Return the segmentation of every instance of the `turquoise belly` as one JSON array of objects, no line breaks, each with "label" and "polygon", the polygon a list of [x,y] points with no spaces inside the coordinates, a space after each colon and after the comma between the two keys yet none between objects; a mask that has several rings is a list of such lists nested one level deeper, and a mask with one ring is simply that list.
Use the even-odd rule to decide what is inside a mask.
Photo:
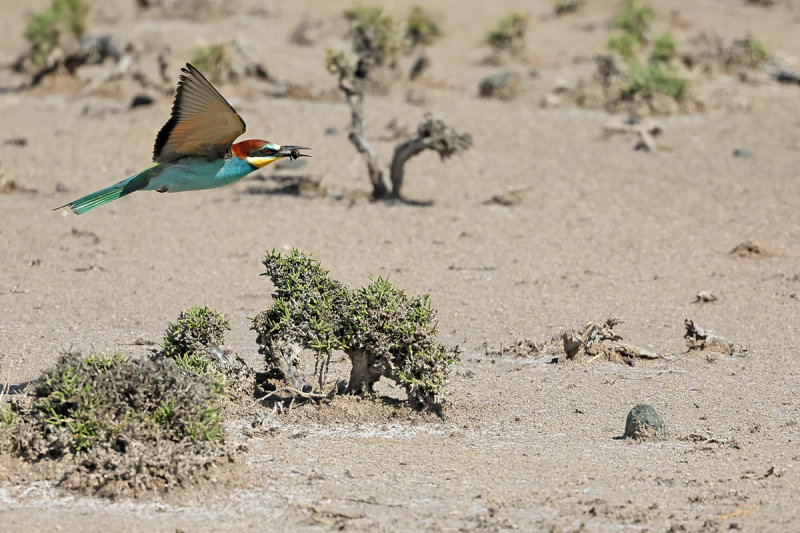
[{"label": "turquoise belly", "polygon": [[208,189],[224,186],[239,180],[256,169],[245,161],[237,158],[213,161],[191,158],[185,158],[178,161],[155,166],[143,172],[152,174],[144,190],[166,190],[166,192],[177,192]]}]

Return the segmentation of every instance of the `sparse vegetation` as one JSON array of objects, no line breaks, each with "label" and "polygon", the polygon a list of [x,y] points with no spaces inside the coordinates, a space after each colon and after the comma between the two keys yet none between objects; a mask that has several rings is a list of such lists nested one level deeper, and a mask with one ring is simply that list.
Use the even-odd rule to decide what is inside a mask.
[{"label": "sparse vegetation", "polygon": [[410,53],[418,47],[424,47],[432,45],[443,36],[443,31],[436,17],[432,13],[422,6],[414,4],[408,16],[404,37],[407,49]]},{"label": "sparse vegetation", "polygon": [[619,29],[622,34],[626,34],[632,36],[641,44],[646,43],[646,33],[650,25],[655,20],[655,12],[651,5],[645,0],[625,0],[623,8],[614,21],[614,26]]},{"label": "sparse vegetation", "polygon": [[611,35],[606,46],[610,51],[618,53],[625,61],[629,62],[638,61],[638,56],[640,44],[638,40],[634,35],[626,33]]},{"label": "sparse vegetation", "polygon": [[0,424],[8,426],[12,425],[14,422],[13,410],[9,407],[0,407]]},{"label": "sparse vegetation", "polygon": [[344,351],[353,365],[346,391],[353,394],[372,394],[374,384],[383,376],[404,387],[412,405],[437,410],[441,408],[448,369],[456,357],[436,341],[435,312],[430,304],[428,295],[409,297],[387,279],[380,278],[361,288],[351,291],[334,279],[308,254],[293,250],[285,256],[274,250],[266,254],[264,264],[275,288],[272,306],[255,317],[253,323],[261,353],[265,356],[268,371],[297,390],[306,382],[300,356],[302,348],[316,352],[315,374],[319,388],[323,388],[329,357],[333,350]]},{"label": "sparse vegetation", "polygon": [[623,95],[632,96],[638,93],[662,93],[667,95],[676,100],[681,100],[684,96],[689,84],[688,80],[677,74],[674,69],[662,64],[650,64],[646,66],[632,65],[629,71],[630,80],[623,91]]},{"label": "sparse vegetation", "polygon": [[768,50],[764,44],[752,35],[748,33],[741,39],[735,41],[733,46],[741,49],[746,57],[746,62],[755,65],[759,64],[770,57],[770,55]]},{"label": "sparse vegetation", "polygon": [[649,3],[639,0],[625,0],[623,10],[615,19],[614,24],[621,31],[610,36],[607,45],[608,49],[619,54],[627,65],[627,71],[621,86],[620,98],[624,99],[632,99],[637,95],[647,96],[656,93],[666,94],[675,100],[681,100],[685,95],[689,85],[689,80],[681,76],[671,64],[676,54],[677,46],[671,34],[667,32],[657,37],[652,43],[648,61],[644,64],[641,58],[648,43],[647,35],[650,24],[655,19],[655,12]]},{"label": "sparse vegetation", "polygon": [[66,40],[71,39],[76,44],[86,33],[93,4],[93,0],[53,0],[50,7],[34,15],[27,25],[24,33],[31,46],[29,56],[34,65],[38,67],[44,67],[50,54],[59,46],[64,46]]},{"label": "sparse vegetation", "polygon": [[220,412],[212,384],[201,376],[183,372],[167,358],[134,360],[118,355],[110,357],[67,355],[39,378],[27,408],[17,403],[16,424],[3,432],[2,448],[26,460],[65,459],[70,466],[61,484],[107,496],[144,492],[162,492],[204,476],[203,471],[222,453]]},{"label": "sparse vegetation", "polygon": [[221,67],[226,58],[226,47],[222,44],[205,44],[195,47],[192,51],[190,61],[196,68],[210,76],[218,76]]},{"label": "sparse vegetation", "polygon": [[396,63],[400,49],[399,27],[395,19],[380,7],[357,4],[344,11],[344,16],[350,23],[348,35],[352,40],[353,51],[361,60],[369,62],[371,66],[379,67],[383,66],[394,67]]},{"label": "sparse vegetation", "polygon": [[443,36],[443,32],[435,15],[420,5],[414,5],[411,10],[407,19],[404,37],[404,54],[409,55],[420,49],[419,55],[414,61],[409,73],[409,78],[413,80],[420,76],[430,65],[431,61],[425,54],[425,49]]},{"label": "sparse vegetation", "polygon": [[707,75],[714,75],[719,72],[737,73],[740,79],[746,79],[748,71],[761,69],[770,57],[770,53],[764,44],[752,34],[747,34],[727,44],[721,37],[703,33],[690,40],[690,49],[685,53],[681,54],[681,61],[687,69]]},{"label": "sparse vegetation", "polygon": [[528,14],[516,11],[508,12],[502,19],[500,19],[496,26],[488,32],[484,39],[484,43],[494,50],[497,54],[505,52],[513,57],[517,57],[523,54],[525,50],[525,39],[529,24],[530,18]]},{"label": "sparse vegetation", "polygon": [[577,12],[586,4],[586,0],[554,0],[553,5],[553,10],[555,14],[559,16]]},{"label": "sparse vegetation", "polygon": [[676,54],[677,46],[671,33],[667,32],[657,37],[654,41],[650,57],[650,62],[657,64],[668,64],[672,61]]}]

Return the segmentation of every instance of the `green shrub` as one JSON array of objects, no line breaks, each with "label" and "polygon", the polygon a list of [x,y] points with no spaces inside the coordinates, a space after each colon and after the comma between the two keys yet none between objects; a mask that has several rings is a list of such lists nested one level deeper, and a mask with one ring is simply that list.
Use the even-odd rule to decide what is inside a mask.
[{"label": "green shrub", "polygon": [[434,311],[427,295],[410,298],[383,277],[352,292],[335,280],[309,255],[293,249],[289,254],[283,255],[275,251],[267,252],[263,265],[274,286],[272,306],[255,317],[253,323],[261,353],[265,356],[268,372],[274,373],[295,387],[304,382],[298,347],[314,350],[318,356],[315,371],[322,386],[329,356],[333,350],[341,350],[349,357],[352,367],[347,391],[356,394],[369,394],[380,377],[387,377],[405,388],[411,403],[426,408],[439,409],[442,403],[444,386],[450,365],[456,358],[436,341],[437,330]]},{"label": "green shrub", "polygon": [[670,32],[667,32],[657,37],[654,41],[650,57],[650,61],[653,63],[657,63],[668,64],[675,56],[677,47],[674,38]]},{"label": "green shrub", "polygon": [[344,16],[350,23],[348,35],[352,40],[353,51],[361,58],[371,61],[375,66],[394,66],[400,49],[400,41],[398,25],[395,19],[391,15],[384,12],[382,8],[375,6],[366,6],[357,4],[344,11]]},{"label": "green shrub", "polygon": [[419,5],[414,5],[410,11],[406,25],[405,34],[405,39],[408,44],[408,48],[412,50],[418,46],[430,46],[443,35],[443,31],[433,14],[423,7]]},{"label": "green shrub", "polygon": [[530,19],[529,15],[521,12],[513,11],[505,15],[497,24],[494,28],[489,31],[484,39],[484,43],[489,46],[497,52],[507,51],[512,55],[519,55],[524,51],[525,45],[525,38],[528,28]]},{"label": "green shrub", "polygon": [[44,66],[48,56],[55,48],[62,44],[62,40],[65,36],[78,41],[84,36],[88,28],[89,17],[93,4],[93,0],[52,0],[50,7],[34,15],[26,27],[24,34],[31,45],[30,56],[34,64],[40,67]]},{"label": "green shrub", "polygon": [[608,49],[617,53],[627,62],[638,62],[638,56],[640,47],[637,38],[631,34],[626,33],[622,33],[610,36],[607,45]]},{"label": "green shrub", "polygon": [[639,0],[625,0],[624,8],[615,20],[615,26],[622,31],[610,37],[607,45],[609,49],[619,54],[627,63],[627,72],[624,86],[621,94],[622,98],[627,99],[638,93],[659,93],[668,95],[678,101],[684,97],[689,86],[689,81],[668,65],[675,56],[677,46],[671,33],[667,32],[659,36],[653,41],[648,63],[643,65],[640,57],[646,44],[646,33],[655,16],[653,8],[646,2]]},{"label": "green shrub", "polygon": [[449,365],[455,361],[455,357],[436,341],[437,329],[435,314],[427,294],[410,298],[386,278],[379,278],[368,285],[351,292],[349,305],[343,318],[343,336],[348,347],[346,351],[353,364],[348,391],[359,394],[371,393],[375,382],[383,376],[393,380],[405,388],[410,401],[420,406],[434,406],[441,403],[442,390],[446,382]]},{"label": "green shrub", "polygon": [[630,81],[625,91],[629,96],[639,92],[660,93],[666,94],[677,100],[681,100],[684,96],[688,88],[689,84],[688,80],[682,77],[670,67],[658,64],[653,64],[646,66],[635,66],[630,69]]},{"label": "green shrub", "polygon": [[768,50],[765,45],[751,34],[747,33],[745,37],[734,42],[734,46],[740,47],[751,60],[752,63],[759,63],[769,58],[770,55]]},{"label": "green shrub", "polygon": [[651,5],[645,0],[625,0],[622,11],[618,14],[614,21],[614,26],[619,29],[622,33],[631,35],[635,37],[640,44],[646,42],[646,33],[655,16],[655,12]]},{"label": "green shrub", "polygon": [[162,348],[166,356],[175,360],[178,366],[187,370],[204,373],[208,370],[209,359],[205,349],[210,346],[217,347],[223,346],[225,331],[230,330],[229,321],[220,313],[207,307],[197,306],[181,311],[175,323],[169,323],[163,341]]}]

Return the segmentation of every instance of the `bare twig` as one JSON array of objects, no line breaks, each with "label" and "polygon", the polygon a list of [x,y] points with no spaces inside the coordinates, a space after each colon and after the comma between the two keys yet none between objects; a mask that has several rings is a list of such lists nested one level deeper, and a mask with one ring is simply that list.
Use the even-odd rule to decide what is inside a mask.
[{"label": "bare twig", "polygon": [[6,357],[0,357],[0,363],[5,363],[0,365],[0,369],[5,366],[2,378],[0,381],[0,406],[2,404],[9,391],[11,387],[11,375],[15,365],[13,363],[16,361],[12,361],[11,364],[5,364],[8,362]]},{"label": "bare twig", "polygon": [[286,386],[277,389],[255,400],[252,405],[256,405],[273,396],[275,396],[283,392],[288,392],[295,397],[301,397],[306,399],[317,400],[331,399],[335,393],[335,389],[326,394],[316,393],[307,393],[293,387]]}]

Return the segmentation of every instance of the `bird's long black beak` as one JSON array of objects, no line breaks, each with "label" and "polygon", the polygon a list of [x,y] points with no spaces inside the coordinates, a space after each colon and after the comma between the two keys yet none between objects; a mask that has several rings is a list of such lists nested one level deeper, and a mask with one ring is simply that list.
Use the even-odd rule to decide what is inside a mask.
[{"label": "bird's long black beak", "polygon": [[292,161],[301,157],[312,157],[308,154],[300,153],[301,150],[311,150],[307,147],[287,145],[282,145],[279,154],[282,157],[289,157]]}]

